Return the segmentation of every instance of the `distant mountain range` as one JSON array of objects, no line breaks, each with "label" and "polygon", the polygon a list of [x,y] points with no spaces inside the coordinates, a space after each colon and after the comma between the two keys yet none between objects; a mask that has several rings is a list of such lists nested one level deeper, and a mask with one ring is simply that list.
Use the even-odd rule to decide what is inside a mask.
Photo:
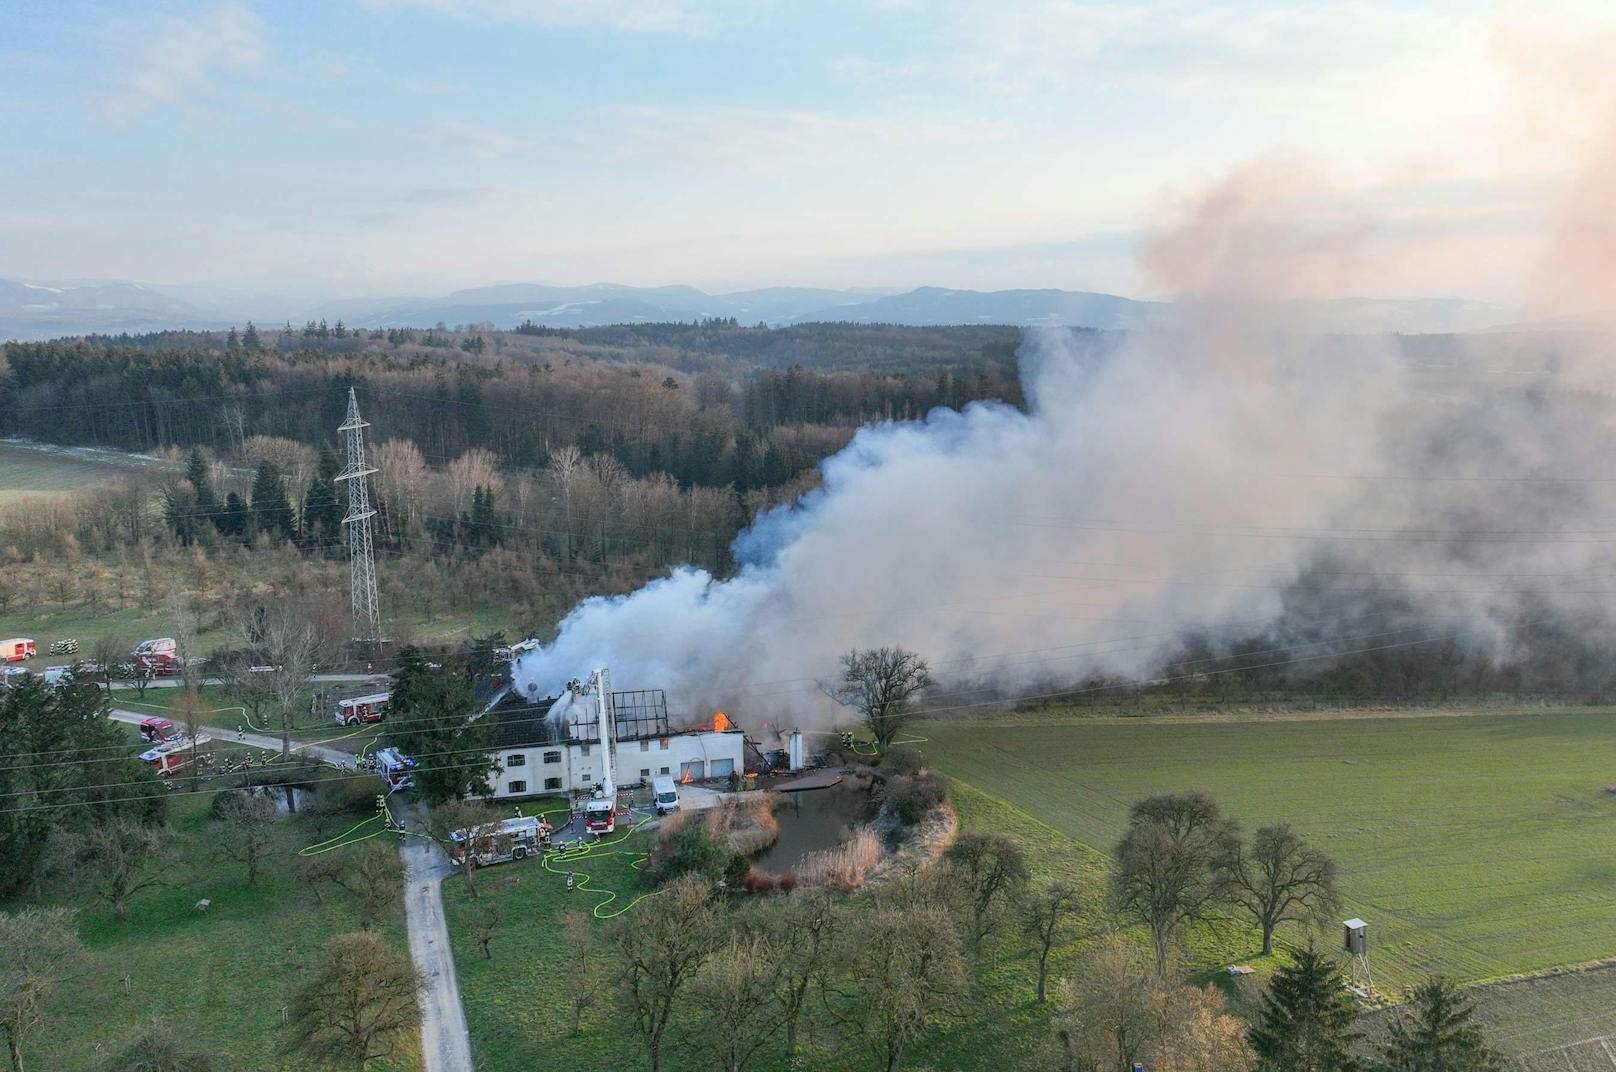
[{"label": "distant mountain range", "polygon": [[[166,328],[219,329],[254,319],[261,324],[341,319],[353,327],[422,327],[487,323],[508,330],[525,321],[559,328],[732,317],[743,323],[779,325],[823,321],[917,325],[985,324],[1078,326],[1120,330],[1139,326],[1161,304],[1096,292],[1045,290],[982,291],[924,287],[904,292],[779,287],[712,295],[688,286],[638,287],[609,284],[574,286],[511,284],[461,290],[439,298],[403,297],[335,300],[313,305],[270,296],[241,294],[210,287],[185,287],[102,281],[38,283],[0,279],[0,339],[36,339],[87,333],[147,332]],[[1353,299],[1275,305],[1275,323],[1343,333],[1388,332],[1421,333],[1476,332],[1512,325],[1517,314],[1505,306],[1459,299]]]}]

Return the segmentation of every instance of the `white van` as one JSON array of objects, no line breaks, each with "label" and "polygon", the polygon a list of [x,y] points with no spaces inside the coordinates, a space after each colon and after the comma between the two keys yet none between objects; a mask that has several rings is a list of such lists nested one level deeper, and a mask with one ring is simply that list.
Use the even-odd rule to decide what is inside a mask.
[{"label": "white van", "polygon": [[669,776],[659,776],[652,779],[652,791],[656,810],[659,815],[665,815],[680,808],[678,791],[674,782]]}]

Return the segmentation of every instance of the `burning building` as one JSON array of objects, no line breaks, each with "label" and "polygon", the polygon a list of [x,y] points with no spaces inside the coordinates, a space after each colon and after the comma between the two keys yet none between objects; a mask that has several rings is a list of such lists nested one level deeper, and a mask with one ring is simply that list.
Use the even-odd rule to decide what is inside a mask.
[{"label": "burning building", "polygon": [[[744,770],[745,737],[726,714],[718,713],[693,729],[673,730],[663,690],[610,691],[610,740],[603,746],[600,720],[593,699],[586,702],[571,692],[530,703],[512,691],[484,716],[495,721],[494,739],[499,770],[492,780],[494,798],[501,799],[560,793],[588,792],[607,782],[623,788],[664,775],[683,782],[725,779]],[[604,761],[610,755],[611,771],[607,772]]]}]

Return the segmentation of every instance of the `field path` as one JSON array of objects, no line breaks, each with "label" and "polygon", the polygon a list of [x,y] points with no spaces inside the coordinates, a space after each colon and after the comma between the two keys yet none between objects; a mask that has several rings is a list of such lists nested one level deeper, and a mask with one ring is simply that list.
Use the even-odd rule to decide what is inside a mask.
[{"label": "field path", "polygon": [[425,1072],[473,1072],[468,1030],[459,992],[441,892],[442,879],[450,872],[449,863],[437,844],[425,837],[409,837],[399,848],[405,864],[405,913],[411,955],[425,982],[421,996],[421,1034]]}]

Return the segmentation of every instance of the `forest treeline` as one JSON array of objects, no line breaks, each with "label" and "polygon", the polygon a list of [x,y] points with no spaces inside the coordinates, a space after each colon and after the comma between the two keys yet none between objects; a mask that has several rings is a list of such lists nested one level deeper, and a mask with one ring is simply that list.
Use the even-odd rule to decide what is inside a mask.
[{"label": "forest treeline", "polygon": [[[0,432],[49,442],[148,451],[167,446],[202,446],[219,455],[236,456],[253,436],[276,436],[317,447],[331,443],[353,386],[379,436],[410,441],[433,466],[479,448],[516,467],[543,467],[555,451],[571,445],[586,457],[610,454],[634,477],[666,473],[682,486],[732,486],[739,492],[785,484],[842,446],[859,426],[878,420],[918,418],[936,405],[958,407],[983,398],[1022,403],[1012,342],[981,329],[885,329],[849,328],[842,347],[869,366],[902,362],[906,370],[766,365],[753,355],[731,356],[716,344],[729,336],[774,339],[770,328],[672,326],[670,340],[653,331],[630,346],[611,341],[628,329],[533,336],[517,333],[369,332],[313,325],[297,330],[196,333],[7,344],[0,386]],[[771,345],[807,354],[809,339],[840,339],[835,325],[813,333],[791,328]]]}]

